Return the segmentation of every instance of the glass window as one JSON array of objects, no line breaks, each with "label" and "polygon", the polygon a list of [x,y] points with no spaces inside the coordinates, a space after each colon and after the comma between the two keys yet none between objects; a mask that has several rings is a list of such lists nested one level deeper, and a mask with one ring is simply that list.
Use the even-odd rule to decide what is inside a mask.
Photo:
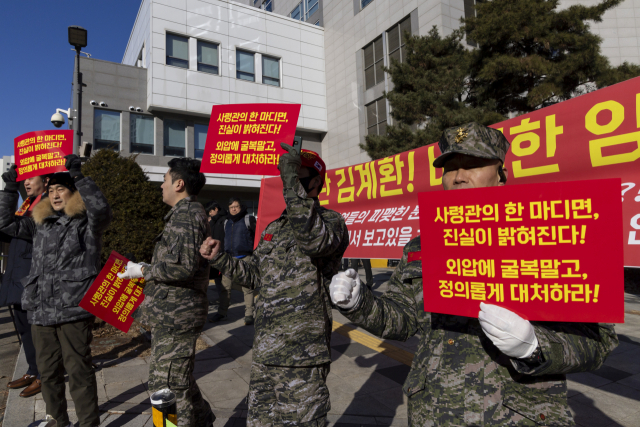
[{"label": "glass window", "polygon": [[237,78],[240,79],[255,82],[255,72],[254,53],[244,51],[240,50],[236,50],[236,64]]},{"label": "glass window", "polygon": [[273,12],[273,0],[265,0],[263,4],[262,2],[261,9],[262,9],[268,12]]},{"label": "glass window", "polygon": [[383,48],[382,37],[379,37],[363,49],[364,53],[365,83],[365,88],[368,89],[383,81],[384,79],[384,73],[383,69],[384,65],[383,56]]},{"label": "glass window", "polygon": [[94,144],[93,149],[101,149],[108,148],[119,152],[120,144],[120,112],[96,109],[94,109]]},{"label": "glass window", "polygon": [[411,34],[411,22],[410,17],[407,17],[387,31],[389,58],[394,59],[399,62],[406,62],[406,33]]},{"label": "glass window", "polygon": [[303,20],[303,4],[301,1],[292,11],[289,16],[293,19],[299,20]]},{"label": "glass window", "polygon": [[185,157],[185,149],[186,127],[185,122],[181,120],[176,120],[164,119],[164,156],[172,156]]},{"label": "glass window", "polygon": [[263,83],[266,84],[276,86],[280,86],[279,59],[263,55],[262,57]]},{"label": "glass window", "polygon": [[361,9],[363,9],[374,0],[361,0]]},{"label": "glass window", "polygon": [[130,114],[130,152],[135,153],[154,154],[154,118],[150,116],[135,114]]},{"label": "glass window", "polygon": [[319,0],[304,0],[305,4],[305,20],[308,20],[310,16],[311,16],[318,10],[319,4]]},{"label": "glass window", "polygon": [[[476,4],[483,2],[479,0],[464,0],[464,8],[465,18],[470,19],[468,18],[473,18],[477,15],[476,8]],[[474,47],[477,47],[477,43],[473,40],[469,38],[467,33],[466,42],[467,44]]]},{"label": "glass window", "polygon": [[208,125],[200,124],[194,124],[194,157],[198,159],[202,159],[203,158],[208,128]]},{"label": "glass window", "polygon": [[320,20],[319,20],[313,25],[320,26]]},{"label": "glass window", "polygon": [[197,70],[213,74],[218,74],[219,57],[218,52],[218,44],[210,43],[198,40],[197,45]]},{"label": "glass window", "polygon": [[387,120],[386,105],[386,101],[383,97],[366,106],[367,126],[367,135],[386,135]]},{"label": "glass window", "polygon": [[166,64],[176,66],[183,68],[189,68],[188,53],[188,38],[166,33]]}]

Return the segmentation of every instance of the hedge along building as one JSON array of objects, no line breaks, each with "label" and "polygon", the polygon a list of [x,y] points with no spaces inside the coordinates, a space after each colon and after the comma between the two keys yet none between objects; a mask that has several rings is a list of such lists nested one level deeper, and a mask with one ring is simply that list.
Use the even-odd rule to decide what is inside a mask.
[{"label": "hedge along building", "polygon": [[[138,161],[153,181],[161,182],[171,156],[202,157],[211,106],[216,104],[286,102],[303,104],[296,132],[303,137],[304,147],[321,153],[329,168],[348,166],[371,160],[359,147],[367,134],[382,133],[391,122],[388,103],[381,96],[394,86],[381,66],[388,66],[392,57],[402,61],[405,56],[403,31],[424,36],[435,24],[443,35],[458,27],[460,18],[474,13],[475,0],[246,0],[239,2],[219,0],[143,0],[121,64],[85,58],[80,63],[86,87],[83,96],[83,141],[94,142],[94,148],[116,148],[124,154],[138,153]],[[636,0],[628,0],[606,13],[602,23],[592,23],[592,31],[603,38],[602,51],[615,66],[624,61],[640,64],[640,3]],[[225,201],[229,196],[239,196],[252,208],[256,208],[261,177],[209,174],[201,199]],[[573,0],[563,0],[561,8],[577,3]],[[597,4],[598,0],[585,0],[582,4]],[[76,102],[74,87],[72,104]]]}]

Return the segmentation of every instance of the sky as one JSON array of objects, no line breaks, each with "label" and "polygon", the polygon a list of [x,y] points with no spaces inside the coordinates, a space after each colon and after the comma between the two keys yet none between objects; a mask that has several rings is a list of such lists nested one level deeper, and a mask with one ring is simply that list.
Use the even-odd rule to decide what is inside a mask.
[{"label": "sky", "polygon": [[[57,108],[68,109],[70,105],[75,52],[68,42],[68,26],[77,25],[88,30],[88,46],[82,50],[91,54],[93,58],[120,63],[136,18],[141,0],[8,0],[3,2],[0,14],[0,39],[4,41],[3,56],[0,62],[0,117],[8,120],[0,125],[0,155],[13,155],[13,139],[30,131],[56,129],[49,120]],[[66,116],[62,129],[68,128]]]}]

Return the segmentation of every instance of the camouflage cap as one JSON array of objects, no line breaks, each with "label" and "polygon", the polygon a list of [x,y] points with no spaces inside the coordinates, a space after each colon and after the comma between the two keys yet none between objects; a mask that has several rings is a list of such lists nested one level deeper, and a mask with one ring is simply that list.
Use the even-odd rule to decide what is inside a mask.
[{"label": "camouflage cap", "polygon": [[433,167],[441,168],[452,154],[459,153],[471,156],[489,159],[498,159],[504,164],[505,157],[509,147],[509,143],[504,135],[498,130],[487,127],[475,122],[463,125],[452,127],[445,130],[442,135],[438,144],[442,154],[434,160]]}]

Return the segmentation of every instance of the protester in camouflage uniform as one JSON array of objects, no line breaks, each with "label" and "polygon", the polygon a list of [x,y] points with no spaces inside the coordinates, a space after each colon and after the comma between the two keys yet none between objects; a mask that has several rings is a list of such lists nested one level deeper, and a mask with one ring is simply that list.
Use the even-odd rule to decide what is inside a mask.
[{"label": "protester in camouflage uniform", "polygon": [[193,375],[195,360],[195,345],[205,323],[208,310],[208,302],[206,292],[209,282],[209,262],[200,256],[199,248],[209,233],[208,217],[202,205],[195,200],[206,181],[204,174],[199,172],[201,162],[188,158],[177,158],[171,160],[162,185],[163,201],[173,208],[165,217],[165,230],[157,237],[151,264],[128,263],[126,272],[117,275],[123,278],[135,278],[144,276],[146,284],[144,291],[145,299],[134,315],[137,320],[151,328],[152,338],[152,358],[150,363],[148,384],[150,393],[169,388],[176,394],[178,426],[211,427],[215,418],[208,402],[204,400]]},{"label": "protester in camouflage uniform", "polygon": [[[403,389],[408,398],[409,424],[415,426],[534,426],[539,425],[562,426],[574,424],[567,402],[566,373],[596,370],[619,342],[612,325],[579,323],[528,322],[509,310],[489,304],[481,303],[479,319],[424,312],[423,303],[422,265],[420,260],[408,261],[408,254],[421,252],[421,242],[418,236],[405,246],[403,256],[389,282],[389,290],[378,298],[365,286],[361,286],[354,272],[338,273],[331,285],[332,300],[350,320],[379,337],[404,341],[417,334],[422,337]],[[433,162],[435,167],[444,167],[443,186],[445,190],[503,185],[506,181],[506,174],[502,167],[509,144],[501,132],[473,123],[464,126],[447,129],[439,143],[442,155]],[[422,257],[430,256],[426,247]]]},{"label": "protester in camouflage uniform", "polygon": [[58,427],[70,426],[65,393],[65,369],[69,378],[69,389],[81,427],[94,427],[100,424],[99,418],[96,377],[91,364],[91,349],[93,316],[78,305],[99,272],[103,233],[111,221],[112,213],[108,202],[91,178],[82,176],[80,157],[68,154],[65,166],[70,173],[56,172],[49,181],[48,196],[35,206],[31,216],[15,216],[13,210],[18,199],[15,165],[1,177],[7,184],[0,196],[0,231],[13,237],[33,239],[33,252],[30,273],[22,282],[25,287],[22,297],[22,308],[27,310],[32,329],[37,365],[41,375],[42,391],[47,413],[56,419]]},{"label": "protester in camouflage uniform", "polygon": [[[330,337],[332,330],[332,317],[328,289],[331,278],[339,269],[341,258],[348,245],[348,232],[342,216],[338,213],[321,207],[317,197],[324,183],[326,168],[324,163],[316,153],[302,149],[302,155],[290,152],[281,156],[279,163],[286,209],[280,217],[268,225],[252,255],[242,259],[233,258],[221,248],[220,242],[208,238],[201,250],[204,257],[212,260],[212,265],[234,281],[257,291],[255,330],[248,407],[247,425],[251,427],[274,426],[324,426],[326,413],[330,410],[329,392],[326,383],[331,358]],[[282,143],[283,148],[288,151],[292,147]]]}]

